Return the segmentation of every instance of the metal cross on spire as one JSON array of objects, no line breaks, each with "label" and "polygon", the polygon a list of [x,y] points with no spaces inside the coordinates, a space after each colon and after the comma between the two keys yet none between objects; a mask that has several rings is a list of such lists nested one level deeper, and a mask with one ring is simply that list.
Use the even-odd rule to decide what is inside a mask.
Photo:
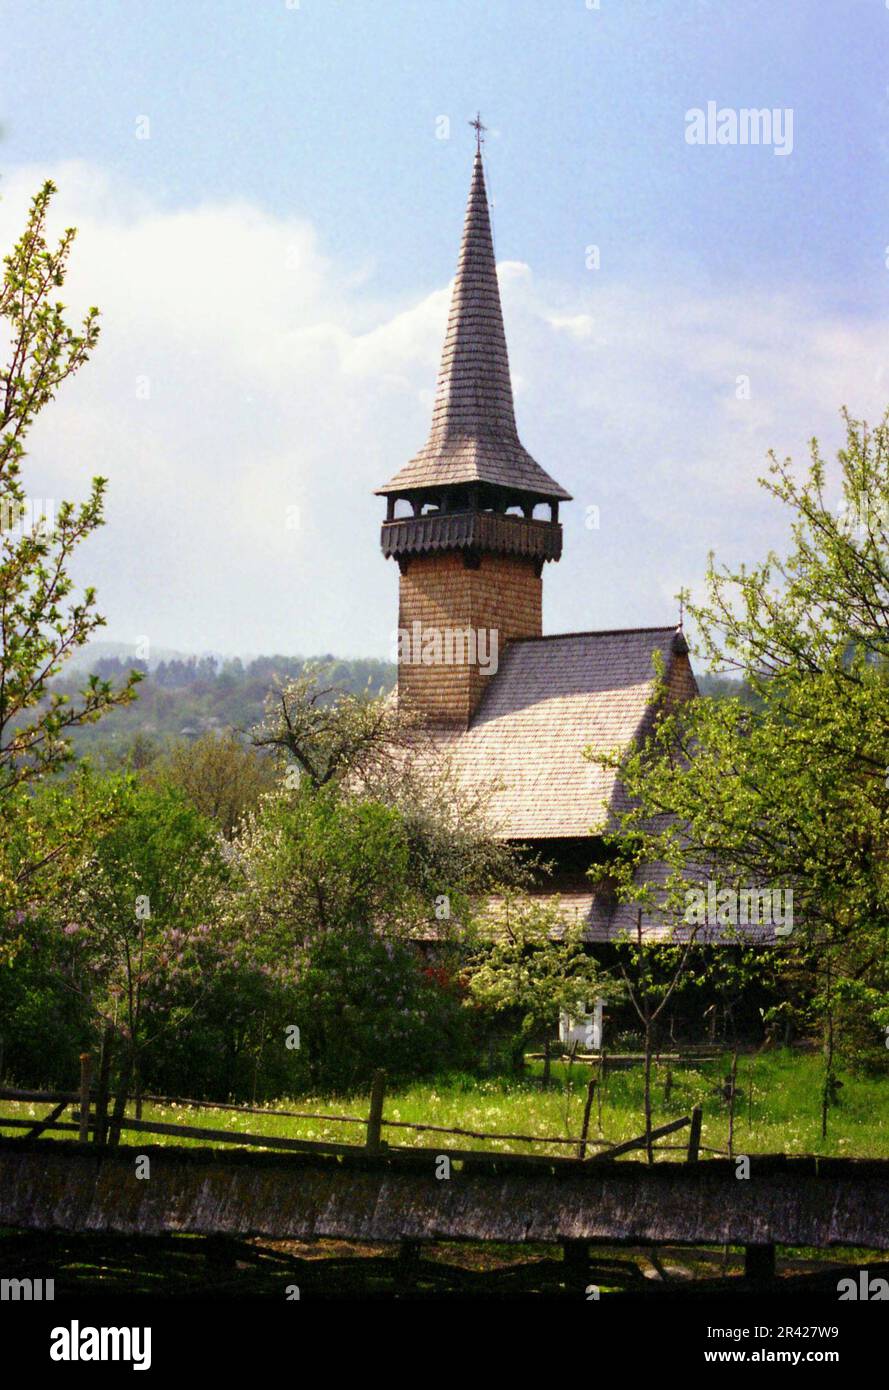
[{"label": "metal cross on spire", "polygon": [[479,111],[474,119],[467,123],[476,130],[477,149],[480,154],[483,141],[483,134],[487,128],[482,124]]}]

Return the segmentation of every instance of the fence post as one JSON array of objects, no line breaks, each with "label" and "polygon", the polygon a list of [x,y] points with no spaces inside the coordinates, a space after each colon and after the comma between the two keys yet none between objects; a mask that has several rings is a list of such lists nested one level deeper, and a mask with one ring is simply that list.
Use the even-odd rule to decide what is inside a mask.
[{"label": "fence post", "polygon": [[378,1070],[374,1072],[370,1103],[370,1111],[367,1126],[366,1148],[369,1153],[379,1153],[384,1146],[381,1136],[382,1119],[386,1074],[384,1070]]},{"label": "fence post", "polygon": [[83,1143],[87,1142],[89,1137],[90,1097],[90,1085],[92,1061],[90,1052],[80,1053],[80,1096],[79,1141]]},{"label": "fence post", "polygon": [[116,1148],[120,1143],[121,1121],[125,1118],[128,1095],[131,1082],[133,1063],[132,1053],[128,1051],[122,1066],[108,1133],[108,1146]]},{"label": "fence post", "polygon": [[702,1124],[702,1107],[698,1105],[692,1109],[687,1158],[688,1162],[698,1162],[700,1145]]},{"label": "fence post", "polygon": [[578,1149],[578,1158],[584,1159],[586,1151],[586,1144],[594,1096],[596,1089],[596,1079],[591,1079],[588,1084],[580,1141]]},{"label": "fence post", "polygon": [[745,1246],[745,1255],[744,1278],[759,1283],[774,1279],[776,1274],[775,1245],[751,1245]]},{"label": "fence post", "polygon": [[421,1263],[420,1244],[417,1240],[408,1239],[400,1241],[395,1273],[397,1285],[402,1292],[407,1292],[414,1289],[420,1270]]},{"label": "fence post", "polygon": [[104,1030],[101,1049],[98,1088],[97,1092],[94,1139],[97,1144],[104,1145],[106,1141],[108,1125],[108,1107],[110,1071],[114,1032],[112,1026],[108,1025]]},{"label": "fence post", "polygon": [[579,1292],[583,1290],[589,1274],[589,1242],[579,1239],[562,1240],[562,1251],[564,1271],[564,1277],[566,1289],[574,1288]]}]

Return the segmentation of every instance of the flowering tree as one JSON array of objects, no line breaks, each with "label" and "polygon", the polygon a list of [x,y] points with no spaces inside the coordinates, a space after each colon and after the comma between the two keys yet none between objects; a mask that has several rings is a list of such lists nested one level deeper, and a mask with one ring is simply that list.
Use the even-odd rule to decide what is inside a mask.
[{"label": "flowering tree", "polygon": [[491,912],[489,937],[476,950],[466,966],[467,1001],[493,1014],[518,1018],[513,1050],[518,1065],[523,1065],[524,1049],[531,1038],[543,1030],[548,1038],[558,1025],[561,1012],[571,1015],[616,992],[614,984],[586,949],[582,924],[565,921],[556,906],[540,904],[531,899],[508,895],[498,911]]},{"label": "flowering tree", "polygon": [[427,917],[436,902],[447,901],[446,915],[437,920],[469,924],[478,899],[496,887],[524,884],[529,876],[513,848],[492,833],[488,807],[493,788],[463,789],[453,767],[417,716],[400,708],[393,697],[351,692],[332,680],[324,663],[308,667],[301,676],[269,694],[265,721],[252,735],[255,745],[274,753],[285,790],[292,791],[299,785],[322,794],[317,807],[369,803],[387,807],[396,813],[407,858],[405,868],[415,898],[425,901]]},{"label": "flowering tree", "polygon": [[[69,974],[72,986],[87,999],[95,1022],[111,1026],[123,1044],[123,1091],[130,1076],[138,1078],[141,1058],[163,1030],[174,1027],[183,1007],[194,1006],[209,983],[206,970],[217,963],[224,939],[216,925],[230,873],[217,831],[176,791],[146,787],[130,775],[111,779],[115,801],[115,818],[84,851],[71,876],[59,931],[70,947]],[[107,798],[107,785],[99,784],[97,794]]]}]

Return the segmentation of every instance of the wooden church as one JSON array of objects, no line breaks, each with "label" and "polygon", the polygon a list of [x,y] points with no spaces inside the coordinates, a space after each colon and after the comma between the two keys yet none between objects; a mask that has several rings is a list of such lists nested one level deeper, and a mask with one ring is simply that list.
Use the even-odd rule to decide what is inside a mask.
[{"label": "wooden church", "polygon": [[[585,871],[602,852],[594,827],[603,821],[603,808],[618,808],[622,794],[619,782],[583,756],[585,746],[609,751],[640,737],[654,713],[655,651],[663,656],[671,698],[690,698],[697,689],[682,631],[669,627],[543,635],[542,591],[545,566],[562,558],[561,506],[572,498],[526,451],[518,436],[480,146],[475,160],[430,432],[421,451],[378,491],[388,505],[382,528],[382,553],[398,562],[400,577],[398,699],[417,711],[467,787],[494,787],[490,807],[498,835],[529,846],[558,867],[540,892],[559,898],[563,912],[581,918],[590,942],[608,942],[636,925],[636,912],[593,890]],[[658,934],[658,923],[649,920],[646,931]]]}]

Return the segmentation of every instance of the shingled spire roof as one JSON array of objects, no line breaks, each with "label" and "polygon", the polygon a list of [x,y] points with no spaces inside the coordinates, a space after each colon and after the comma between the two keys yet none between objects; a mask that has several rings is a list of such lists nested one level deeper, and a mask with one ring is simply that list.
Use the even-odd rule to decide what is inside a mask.
[{"label": "shingled spire roof", "polygon": [[430,435],[423,449],[380,490],[377,495],[397,494],[431,486],[484,482],[546,498],[570,500],[570,496],[533,459],[520,443],[515,421],[511,383],[481,153],[476,154],[460,252],[440,370]]}]

